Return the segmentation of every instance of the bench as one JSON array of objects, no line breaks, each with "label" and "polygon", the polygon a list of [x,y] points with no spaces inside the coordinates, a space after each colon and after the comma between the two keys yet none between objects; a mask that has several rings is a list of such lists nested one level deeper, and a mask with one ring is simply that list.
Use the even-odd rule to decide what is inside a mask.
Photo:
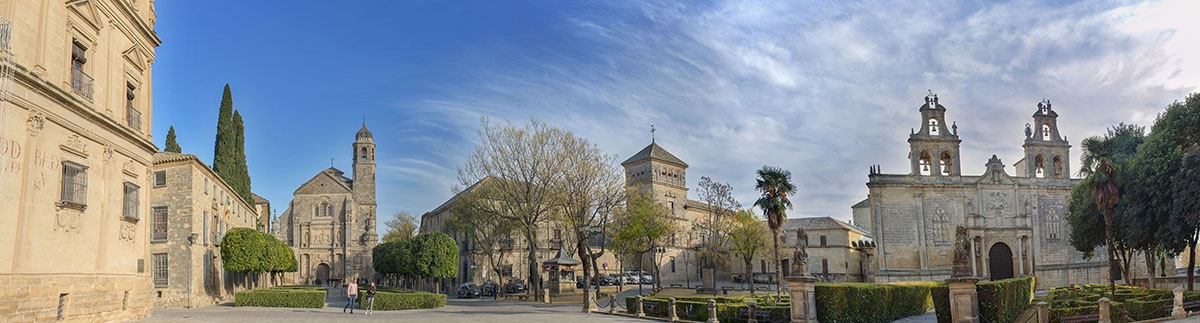
[{"label": "bench", "polygon": [[1095,322],[1099,322],[1099,314],[1091,314],[1089,315],[1085,315],[1064,317],[1059,320],[1063,323],[1072,323]]},{"label": "bench", "polygon": [[681,288],[682,286],[682,284],[670,284],[668,285],[672,288]]},{"label": "bench", "polygon": [[[1200,310],[1200,300],[1197,301],[1185,302],[1183,304],[1185,311],[1193,311]],[[1163,307],[1166,313],[1170,313],[1173,309],[1174,305],[1173,300],[1167,302]]]},{"label": "bench", "polygon": [[760,286],[755,288],[757,290],[765,291],[768,291],[768,287],[762,286]]}]

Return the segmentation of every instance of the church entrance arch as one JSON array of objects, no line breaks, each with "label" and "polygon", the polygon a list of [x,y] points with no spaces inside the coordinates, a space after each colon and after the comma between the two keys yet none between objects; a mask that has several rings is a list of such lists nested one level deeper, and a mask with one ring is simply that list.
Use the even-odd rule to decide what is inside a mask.
[{"label": "church entrance arch", "polygon": [[316,268],[316,280],[321,284],[327,284],[329,280],[329,266],[324,263],[320,263]]},{"label": "church entrance arch", "polygon": [[1000,242],[993,245],[989,251],[989,258],[990,280],[996,280],[1005,279],[1014,277],[1013,270],[1013,261],[1011,249],[1004,242]]}]

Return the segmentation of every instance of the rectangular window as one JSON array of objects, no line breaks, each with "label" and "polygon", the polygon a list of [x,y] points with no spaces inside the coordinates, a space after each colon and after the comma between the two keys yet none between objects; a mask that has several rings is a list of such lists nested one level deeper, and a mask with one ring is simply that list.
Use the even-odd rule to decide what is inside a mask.
[{"label": "rectangular window", "polygon": [[167,207],[153,207],[153,233],[152,240],[159,241],[167,239],[168,221],[168,211]]},{"label": "rectangular window", "polygon": [[203,229],[202,233],[203,237],[203,242],[206,246],[209,242],[209,227],[208,214],[209,216],[208,210],[204,210],[202,219],[203,223]]},{"label": "rectangular window", "polygon": [[205,177],[204,180],[204,187],[203,189],[205,194],[209,193],[209,181],[207,177]]},{"label": "rectangular window", "polygon": [[153,284],[157,287],[165,287],[168,283],[168,255],[165,253],[157,253],[152,255],[152,262]]},{"label": "rectangular window", "polygon": [[62,174],[60,199],[63,203],[81,208],[86,207],[87,179],[86,171],[87,167],[73,162],[65,161],[62,164],[63,173]]},{"label": "rectangular window", "polygon": [[674,257],[671,257],[670,262],[670,269],[671,273],[675,273],[676,271],[676,265]]},{"label": "rectangular window", "polygon": [[829,271],[828,263],[828,259],[822,259],[822,273],[826,273],[826,275]]},{"label": "rectangular window", "polygon": [[826,246],[827,244],[827,240],[826,236],[822,235],[821,237],[820,235],[820,246]]},{"label": "rectangular window", "polygon": [[139,208],[139,187],[133,183],[125,182],[124,185],[123,214],[126,219],[138,220],[139,216],[138,212]]},{"label": "rectangular window", "polygon": [[71,81],[73,90],[78,94],[84,97],[89,101],[93,99],[93,78],[84,72],[84,67],[86,63],[86,48],[79,40],[74,40],[72,46],[72,63],[71,70],[72,76]]},{"label": "rectangular window", "polygon": [[668,201],[668,208],[669,208],[672,215],[674,215],[676,214],[675,209],[675,205],[673,201]]},{"label": "rectangular window", "polygon": [[156,171],[154,174],[154,187],[161,187],[166,186],[166,172],[164,171]]},{"label": "rectangular window", "polygon": [[764,273],[766,273],[767,272],[766,267],[766,260],[764,259],[762,260],[760,260],[760,271]]}]

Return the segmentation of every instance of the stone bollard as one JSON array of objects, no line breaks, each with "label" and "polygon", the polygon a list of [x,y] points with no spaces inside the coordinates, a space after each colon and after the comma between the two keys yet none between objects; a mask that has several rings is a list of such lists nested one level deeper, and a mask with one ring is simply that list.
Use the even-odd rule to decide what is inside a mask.
[{"label": "stone bollard", "polygon": [[1110,311],[1110,300],[1106,297],[1099,299],[1099,323],[1112,323]]},{"label": "stone bollard", "polygon": [[747,302],[748,308],[748,323],[757,323],[756,315],[757,313],[756,306],[757,308],[757,304],[754,300],[750,300]]},{"label": "stone bollard", "polygon": [[1184,291],[1182,287],[1177,287],[1173,290],[1174,296],[1174,305],[1171,314],[1171,319],[1182,319],[1187,317],[1187,313],[1183,306],[1183,293]]},{"label": "stone bollard", "polygon": [[717,316],[717,310],[716,301],[713,299],[708,299],[708,319],[705,323],[719,323]]},{"label": "stone bollard", "polygon": [[614,295],[610,295],[609,314],[615,314],[616,312],[617,303],[616,302],[616,298],[615,293]]},{"label": "stone bollard", "polygon": [[1048,307],[1048,303],[1044,302],[1037,302],[1037,314],[1039,323],[1049,323]]},{"label": "stone bollard", "polygon": [[674,297],[670,297],[668,300],[668,319],[671,323],[679,320],[676,309],[676,301]]},{"label": "stone bollard", "polygon": [[549,288],[545,288],[544,290],[543,288],[543,302],[547,304],[550,304],[551,302],[550,290]]},{"label": "stone bollard", "polygon": [[643,307],[643,296],[639,295],[635,298],[636,317],[645,317],[645,315]]}]

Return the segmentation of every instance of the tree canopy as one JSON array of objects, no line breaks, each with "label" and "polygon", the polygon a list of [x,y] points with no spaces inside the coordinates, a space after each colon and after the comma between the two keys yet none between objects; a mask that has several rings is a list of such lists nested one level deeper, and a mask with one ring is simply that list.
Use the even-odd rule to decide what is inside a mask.
[{"label": "tree canopy", "polygon": [[181,148],[177,142],[177,140],[174,128],[171,126],[166,137],[166,140],[163,151],[177,153],[181,153]]},{"label": "tree canopy", "polygon": [[228,231],[221,241],[220,250],[224,270],[239,272],[294,272],[298,270],[298,265],[292,250],[273,236],[251,228],[235,228]]},{"label": "tree canopy", "polygon": [[385,221],[385,225],[386,229],[382,239],[385,242],[403,240],[411,239],[416,233],[417,229],[417,220],[411,213],[403,211],[395,213],[392,218]]},{"label": "tree canopy", "polygon": [[246,163],[244,144],[244,127],[241,115],[234,108],[229,84],[226,83],[218,113],[216,137],[214,145],[214,160],[212,164],[213,170],[225,181],[230,185],[237,194],[251,206],[255,203],[251,191],[251,184]]}]

